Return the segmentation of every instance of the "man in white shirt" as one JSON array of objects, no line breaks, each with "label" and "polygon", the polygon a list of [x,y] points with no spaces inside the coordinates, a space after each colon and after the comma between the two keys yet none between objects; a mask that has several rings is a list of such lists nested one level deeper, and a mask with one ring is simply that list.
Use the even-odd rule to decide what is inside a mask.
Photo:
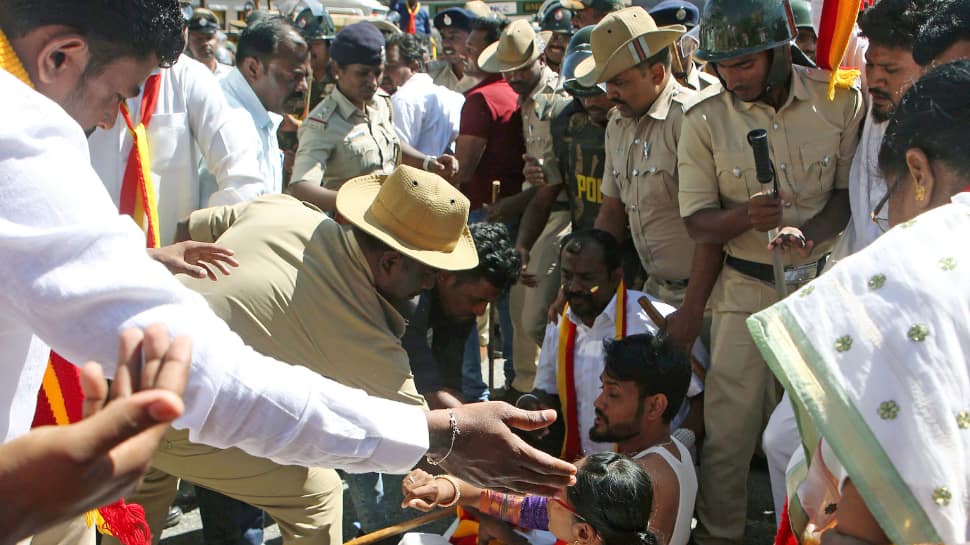
[{"label": "man in white shirt", "polygon": [[[218,81],[206,67],[182,54],[174,65],[156,70],[161,77],[156,106],[146,129],[151,159],[151,176],[156,190],[161,245],[172,244],[177,223],[194,211],[207,206],[226,205],[252,200],[268,191],[257,163],[258,143],[248,120],[232,114]],[[119,203],[124,175],[132,145],[132,138],[121,116],[116,111],[117,119],[102,121],[88,139],[91,163],[115,203]],[[199,173],[200,153],[208,171],[215,177],[217,189],[205,199]],[[133,120],[140,119],[142,97],[141,93],[126,100]]]},{"label": "man in white shirt", "polygon": [[[647,294],[625,288],[622,279],[619,244],[611,234],[596,228],[574,232],[564,240],[561,253],[562,285],[568,306],[557,324],[548,324],[540,353],[535,389],[559,398],[566,430],[563,452],[567,460],[597,452],[612,451],[615,444],[594,441],[587,432],[593,427],[596,414],[594,404],[600,392],[600,376],[604,369],[604,339],[623,337],[643,332],[656,333],[659,328],[637,302]],[[658,311],[665,316],[673,312],[675,308],[650,298]],[[699,344],[695,344],[694,355],[703,362],[708,358]],[[698,379],[692,379],[690,395],[695,395],[703,388]],[[623,315],[619,319],[617,307],[623,301]],[[563,386],[573,393],[562,391]]]},{"label": "man in white shirt", "polygon": [[431,412],[367,396],[360,391],[341,386],[302,367],[285,365],[255,353],[212,314],[204,300],[184,287],[146,254],[144,233],[116,210],[89,163],[83,129],[112,125],[121,98],[139,94],[139,85],[154,67],[174,62],[183,46],[181,14],[176,0],[129,2],[48,0],[42,11],[24,3],[0,3],[0,28],[6,36],[0,62],[0,117],[0,232],[0,275],[5,289],[0,299],[0,433],[3,442],[23,434],[29,428],[50,347],[71,361],[114,362],[117,331],[157,323],[165,324],[173,336],[188,335],[193,341],[191,376],[184,394],[185,411],[174,426],[189,429],[191,439],[222,447],[234,446],[281,463],[344,468],[351,471],[407,471],[427,452],[439,460],[443,469],[480,483],[551,493],[571,480],[576,468],[536,452],[510,433],[509,425],[535,429],[552,421],[550,413],[524,413],[500,404],[485,404]]},{"label": "man in white shirt", "polygon": [[285,17],[267,15],[242,31],[237,47],[237,66],[219,81],[229,104],[235,114],[252,121],[253,128],[259,137],[258,161],[268,193],[281,193],[283,186],[282,157],[276,133],[284,113],[293,111],[305,102],[308,90],[309,50],[306,42],[294,26]]},{"label": "man in white shirt", "polygon": [[459,131],[461,111],[465,96],[434,83],[426,72],[424,58],[427,52],[419,39],[410,33],[391,36],[386,47],[385,75],[393,81],[398,90],[391,96],[395,130],[399,138],[426,155],[437,156],[449,151]]},{"label": "man in white shirt", "polygon": [[189,56],[203,64],[219,78],[230,72],[231,66],[218,62],[217,53],[219,46],[219,33],[221,25],[217,15],[209,9],[203,8],[194,8],[187,24],[188,30],[188,41],[186,51]]}]

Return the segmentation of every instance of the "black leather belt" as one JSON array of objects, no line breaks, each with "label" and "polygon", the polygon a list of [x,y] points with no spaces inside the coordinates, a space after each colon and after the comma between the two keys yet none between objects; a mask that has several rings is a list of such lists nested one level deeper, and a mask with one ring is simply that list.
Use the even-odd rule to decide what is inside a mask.
[{"label": "black leather belt", "polygon": [[[772,265],[745,260],[728,255],[725,260],[725,264],[746,275],[770,284],[774,285],[774,270]],[[817,277],[823,270],[828,257],[828,253],[816,262],[800,265],[785,265],[785,272],[786,284],[795,285],[804,283]]]}]

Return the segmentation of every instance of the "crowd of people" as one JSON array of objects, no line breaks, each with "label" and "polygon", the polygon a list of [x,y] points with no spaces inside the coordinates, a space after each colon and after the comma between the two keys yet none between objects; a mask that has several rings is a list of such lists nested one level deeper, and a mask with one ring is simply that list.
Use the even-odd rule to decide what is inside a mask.
[{"label": "crowd of people", "polygon": [[[479,0],[431,13],[417,0],[393,3],[391,21],[367,19],[338,28],[322,3],[304,2],[249,14],[232,41],[215,12],[175,0],[0,0],[0,111],[8,121],[0,130],[0,275],[7,285],[0,307],[4,381],[0,381],[0,544],[94,544],[98,528],[106,545],[159,542],[181,482],[194,483],[206,544],[262,545],[267,513],[288,545],[341,543],[436,509],[460,506],[459,519],[477,524],[478,543],[606,545],[739,545],[745,540],[748,472],[754,456],[767,458],[779,543],[964,543],[970,541],[970,382],[966,261],[958,230],[967,226],[970,178],[970,0],[883,0],[864,2],[845,41],[831,36],[846,2],[814,0],[708,0],[701,10],[691,1],[546,0],[533,17],[506,17]],[[502,385],[483,375],[484,357],[504,360]],[[109,509],[135,513],[123,523]]]}]

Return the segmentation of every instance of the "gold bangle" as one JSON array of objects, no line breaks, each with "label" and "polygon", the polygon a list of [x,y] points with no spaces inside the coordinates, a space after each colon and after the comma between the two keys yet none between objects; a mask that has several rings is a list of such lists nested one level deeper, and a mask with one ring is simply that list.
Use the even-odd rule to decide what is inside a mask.
[{"label": "gold bangle", "polygon": [[446,504],[437,503],[438,507],[445,508],[449,508],[455,506],[461,498],[461,492],[460,487],[456,479],[452,476],[443,474],[434,476],[434,480],[440,479],[448,481],[453,487],[455,491],[454,497],[452,501]]}]

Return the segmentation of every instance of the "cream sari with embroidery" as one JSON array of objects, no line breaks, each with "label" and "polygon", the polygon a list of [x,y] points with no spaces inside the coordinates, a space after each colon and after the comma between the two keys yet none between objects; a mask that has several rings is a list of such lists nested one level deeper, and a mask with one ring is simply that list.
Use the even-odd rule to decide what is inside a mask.
[{"label": "cream sari with embroidery", "polygon": [[928,212],[896,228],[783,301],[749,318],[748,325],[768,364],[791,395],[809,464],[791,468],[803,479],[790,492],[791,520],[798,536],[808,523],[822,529],[836,521],[839,490],[846,477],[850,478],[881,527],[894,543],[967,543],[970,506],[970,250],[970,194],[962,193],[950,204]]}]

